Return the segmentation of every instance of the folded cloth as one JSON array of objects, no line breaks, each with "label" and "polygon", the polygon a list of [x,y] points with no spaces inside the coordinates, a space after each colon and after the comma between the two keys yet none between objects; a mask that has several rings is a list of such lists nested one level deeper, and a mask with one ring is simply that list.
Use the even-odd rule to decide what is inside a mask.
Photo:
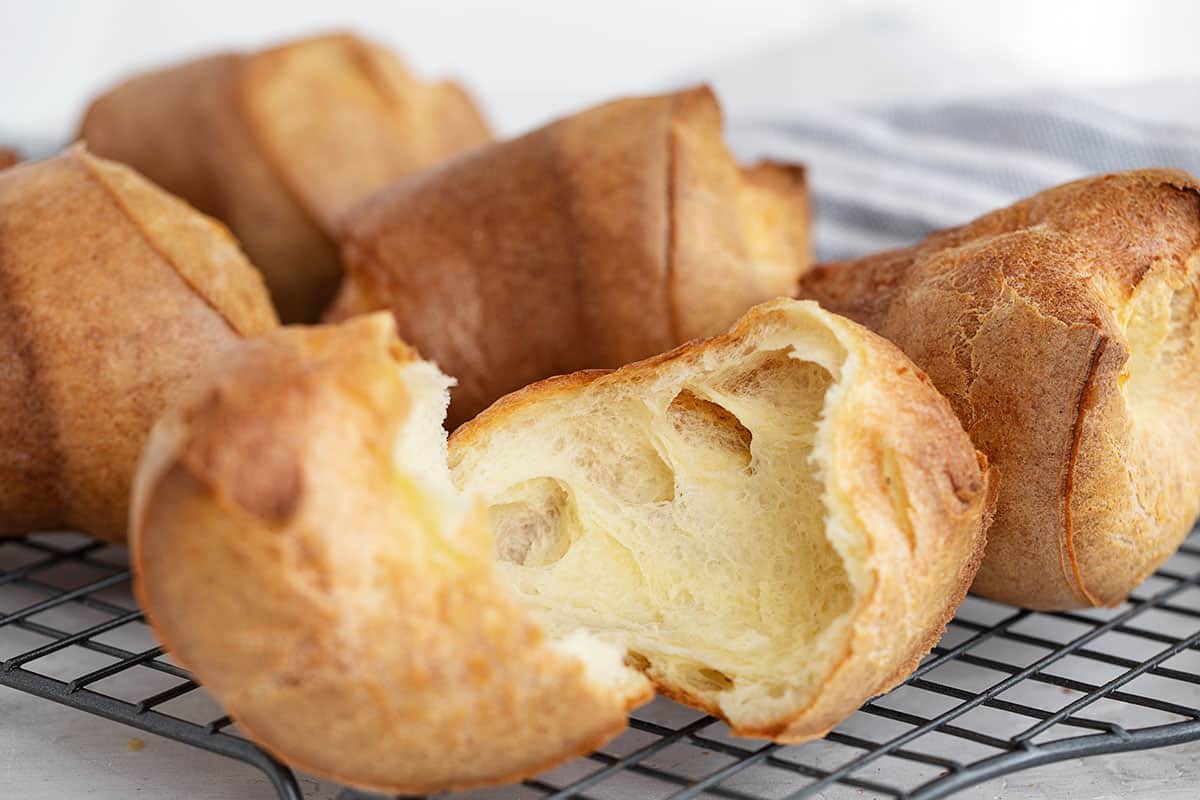
[{"label": "folded cloth", "polygon": [[815,243],[821,260],[849,258],[915,241],[933,230],[955,225],[1056,184],[1091,174],[1142,167],[1175,167],[1200,175],[1200,118],[1178,112],[1200,107],[1200,84],[1164,83],[1106,91],[1016,93],[987,98],[873,108],[840,108],[825,104],[810,110],[790,110],[781,116],[732,121],[730,138],[741,155],[796,160],[807,164],[815,201]]}]

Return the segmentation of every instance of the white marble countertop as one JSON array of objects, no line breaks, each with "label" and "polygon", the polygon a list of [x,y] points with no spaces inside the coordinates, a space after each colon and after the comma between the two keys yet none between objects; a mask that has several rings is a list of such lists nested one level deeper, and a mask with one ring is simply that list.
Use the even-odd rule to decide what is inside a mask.
[{"label": "white marble countertop", "polygon": [[[156,798],[160,800],[270,800],[275,796],[266,779],[251,767],[179,743],[157,737],[0,686],[0,786],[4,797],[25,800],[63,800],[67,798]],[[966,800],[1194,800],[1200,792],[1200,742],[1175,747],[1081,760],[1076,759],[996,779],[955,795]],[[332,785],[303,776],[299,779],[307,800],[334,800],[338,790]],[[132,739],[145,741],[140,751],[129,748]]]}]

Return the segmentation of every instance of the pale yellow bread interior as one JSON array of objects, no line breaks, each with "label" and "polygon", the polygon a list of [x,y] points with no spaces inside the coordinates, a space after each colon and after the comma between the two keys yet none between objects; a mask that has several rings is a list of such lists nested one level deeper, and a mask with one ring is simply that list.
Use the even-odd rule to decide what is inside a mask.
[{"label": "pale yellow bread interior", "polygon": [[[449,404],[449,391],[455,382],[430,362],[415,360],[402,364],[398,375],[412,401],[407,419],[400,427],[393,449],[395,467],[402,483],[412,488],[400,494],[430,523],[429,536],[453,543],[463,532],[474,530],[467,523],[479,510],[479,501],[459,491],[454,485],[447,467],[447,438],[443,423]],[[645,678],[626,664],[626,650],[577,626],[570,631],[552,632],[546,644],[562,655],[581,660],[587,681],[617,692],[634,704],[645,696]],[[384,313],[370,317],[389,330],[393,323]],[[500,579],[505,578],[504,563],[500,562]]]},{"label": "pale yellow bread interior", "polygon": [[[976,473],[966,506],[974,520],[941,520],[960,552],[951,593],[935,585],[927,590],[944,604],[933,623],[917,614],[901,637],[921,631],[922,645],[965,589],[964,576],[981,543],[986,490],[974,452],[946,406],[910,367],[896,366],[926,393],[940,423],[925,431],[873,431],[880,409],[858,416],[877,392],[878,347],[891,360],[899,355],[860,328],[809,303],[778,301],[757,307],[730,334],[612,373],[584,373],[543,382],[506,398],[452,436],[450,454],[455,481],[467,493],[486,500],[502,578],[555,638],[586,631],[618,647],[666,693],[719,714],[741,733],[789,737],[789,722],[813,704],[851,653],[854,624],[879,589],[877,557],[890,537],[915,523],[903,507],[891,525],[869,530],[835,475],[855,447],[840,448],[867,430],[884,474],[913,468],[888,450],[888,438],[913,437],[919,449],[957,448],[957,467]],[[890,671],[857,690],[859,703],[891,677]],[[903,475],[883,478],[904,492]]]}]

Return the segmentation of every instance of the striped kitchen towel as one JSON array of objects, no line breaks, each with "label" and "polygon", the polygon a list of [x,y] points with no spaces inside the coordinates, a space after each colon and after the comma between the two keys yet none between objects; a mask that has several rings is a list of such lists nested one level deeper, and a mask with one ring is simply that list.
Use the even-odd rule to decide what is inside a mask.
[{"label": "striped kitchen towel", "polygon": [[[952,102],[926,106],[871,109],[824,108],[767,119],[730,121],[730,139],[741,156],[783,159],[807,164],[815,202],[815,242],[820,260],[850,258],[916,241],[933,230],[959,224],[1047,187],[1091,174],[1153,166],[1176,167],[1200,175],[1200,113],[1170,115],[1170,120],[1131,112],[1127,102],[1121,110],[1088,96],[1049,93]],[[1142,107],[1153,107],[1156,96],[1164,108],[1200,110],[1200,86],[1140,87],[1135,95]]]}]

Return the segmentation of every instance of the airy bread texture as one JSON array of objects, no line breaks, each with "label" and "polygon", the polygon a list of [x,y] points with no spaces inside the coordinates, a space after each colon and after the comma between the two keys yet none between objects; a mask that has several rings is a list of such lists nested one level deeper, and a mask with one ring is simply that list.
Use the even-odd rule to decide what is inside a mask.
[{"label": "airy bread texture", "polygon": [[378,792],[417,794],[515,780],[597,747],[624,728],[627,710],[651,697],[647,680],[622,662],[623,651],[583,632],[551,641],[499,582],[482,506],[460,497],[449,481],[443,423],[449,380],[396,339],[389,315],[372,315],[337,327],[284,329],[244,344],[228,358],[221,374],[200,385],[158,423],[143,455],[134,492],[131,545],[137,595],[157,635],[257,741],[292,766]]},{"label": "airy bread texture", "polygon": [[811,303],[781,300],[755,308],[729,333],[611,373],[587,372],[543,382],[506,398],[455,435],[448,449],[442,424],[451,381],[397,339],[391,315],[375,314],[325,328],[290,328],[245,342],[157,424],[142,457],[134,489],[131,548],[138,598],[158,636],[255,739],[288,764],[376,791],[419,793],[520,779],[603,743],[624,728],[626,711],[649,698],[651,686],[728,719],[736,733],[794,741],[821,735],[867,699],[901,681],[934,642],[964,595],[979,563],[991,497],[987,471],[946,402],[893,345]]},{"label": "airy bread texture", "polygon": [[885,691],[906,676],[937,639],[971,582],[981,557],[990,502],[986,462],[975,451],[946,401],[897,349],[854,323],[805,303],[779,299],[752,309],[728,333],[609,373],[594,371],[553,378],[505,397],[450,437],[449,455],[456,486],[486,501],[503,577],[554,637],[581,630],[620,648],[665,694],[719,716],[738,734],[795,742],[822,735],[875,694]]},{"label": "airy bread texture", "polygon": [[116,542],[126,537],[129,491],[138,455],[155,418],[175,397],[181,384],[220,359],[241,337],[271,329],[278,324],[261,279],[223,228],[152,185],[127,168],[93,157],[78,146],[57,157],[12,167],[0,173],[0,533],[15,533],[70,527]]},{"label": "airy bread texture", "polygon": [[1116,604],[1175,551],[1200,512],[1200,238],[1200,185],[1188,174],[1162,169],[1102,175],[1055,188],[960,227],[934,234],[916,246],[850,262],[825,264],[804,278],[800,294],[859,321],[897,343],[946,394],[972,438],[999,471],[1001,487],[985,560],[972,590],[986,596],[1039,610]]},{"label": "airy bread texture", "polygon": [[348,216],[342,240],[347,279],[327,319],[335,321],[368,311],[391,309],[402,337],[457,379],[449,415],[451,427],[463,423],[502,395],[543,378],[587,368],[612,368],[667,350],[687,340],[721,333],[751,305],[793,292],[798,275],[811,264],[806,185],[801,167],[769,163],[741,169],[722,140],[720,108],[710,89],[700,88],[675,94],[619,100],[570,116],[519,138],[486,147],[382,191]]},{"label": "airy bread texture", "polygon": [[337,34],[296,41],[253,54],[223,54],[135,77],[97,98],[85,114],[80,134],[95,153],[127,163],[167,189],[227,223],[265,274],[273,298],[285,321],[315,321],[332,297],[343,274],[332,238],[341,214],[364,197],[400,178],[490,140],[489,128],[466,92],[454,82],[425,83],[417,78],[389,51],[350,35]]}]

